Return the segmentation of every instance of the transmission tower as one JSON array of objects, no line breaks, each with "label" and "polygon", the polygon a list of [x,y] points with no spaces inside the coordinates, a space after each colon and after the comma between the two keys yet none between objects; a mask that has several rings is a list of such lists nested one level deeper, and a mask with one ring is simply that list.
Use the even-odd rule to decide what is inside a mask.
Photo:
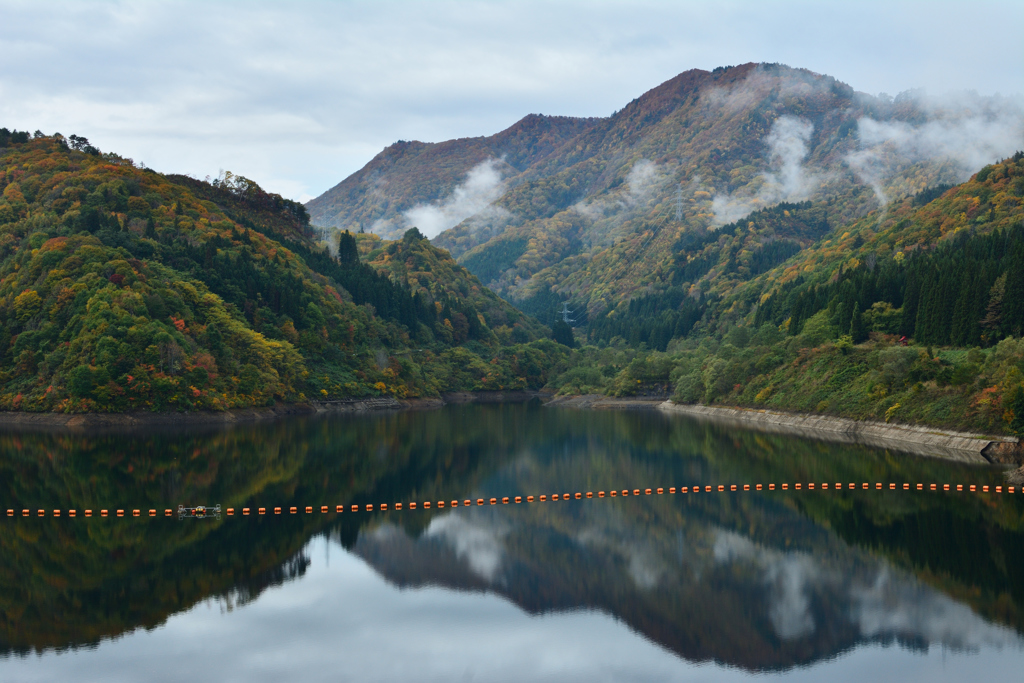
[{"label": "transmission tower", "polygon": [[575,320],[569,315],[574,312],[569,310],[567,302],[563,302],[563,305],[561,313],[563,322],[571,325]]}]

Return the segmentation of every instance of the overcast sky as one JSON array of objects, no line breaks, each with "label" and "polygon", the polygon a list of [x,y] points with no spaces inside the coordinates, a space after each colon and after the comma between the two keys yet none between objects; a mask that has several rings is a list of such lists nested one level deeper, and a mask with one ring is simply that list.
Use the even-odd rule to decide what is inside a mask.
[{"label": "overcast sky", "polygon": [[971,88],[983,94],[1024,92],[1024,2],[961,2],[768,2],[598,2],[254,2],[157,2],[62,2],[0,0],[0,127],[84,135],[104,151],[112,151],[162,171],[215,176],[222,168],[252,178],[271,191],[305,201],[332,187],[397,139],[431,141],[494,134],[530,113],[605,117],[647,90],[685,70],[756,61],[777,62],[825,73],[871,94],[923,87],[933,94]]}]

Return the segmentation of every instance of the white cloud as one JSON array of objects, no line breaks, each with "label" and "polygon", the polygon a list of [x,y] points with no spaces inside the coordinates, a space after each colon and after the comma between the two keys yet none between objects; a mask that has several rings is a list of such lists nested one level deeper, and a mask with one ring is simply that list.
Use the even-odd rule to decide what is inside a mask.
[{"label": "white cloud", "polygon": [[769,150],[769,159],[776,171],[762,175],[761,186],[755,194],[716,195],[711,202],[716,224],[722,225],[741,219],[753,211],[785,201],[801,201],[809,197],[821,184],[820,176],[806,169],[802,163],[808,152],[808,143],[813,132],[813,125],[802,119],[790,116],[782,116],[775,121],[765,140]]},{"label": "white cloud", "polygon": [[979,98],[976,93],[965,93],[958,95],[949,95],[937,100],[922,98],[916,104],[933,119],[917,125],[899,121],[883,122],[867,117],[858,120],[859,148],[846,157],[846,161],[861,180],[871,186],[882,205],[888,202],[884,189],[885,181],[908,165],[923,161],[948,163],[954,166],[956,179],[962,181],[985,165],[1009,156],[1024,147],[1024,109],[1018,100],[998,98]]},{"label": "white cloud", "polygon": [[491,205],[504,193],[505,187],[499,168],[500,162],[494,159],[488,159],[467,172],[466,180],[455,188],[446,198],[436,203],[418,205],[404,212],[403,216],[407,227],[417,227],[426,237],[431,238],[473,216],[480,216],[480,220],[486,220],[492,213],[495,218],[507,216],[508,212],[500,207],[495,207]]}]

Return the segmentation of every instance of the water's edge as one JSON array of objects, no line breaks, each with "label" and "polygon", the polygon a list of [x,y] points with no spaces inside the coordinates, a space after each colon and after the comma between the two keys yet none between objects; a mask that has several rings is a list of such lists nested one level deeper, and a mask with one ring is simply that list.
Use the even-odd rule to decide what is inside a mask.
[{"label": "water's edge", "polygon": [[663,412],[680,414],[720,424],[740,426],[766,432],[795,435],[814,439],[848,444],[852,443],[975,464],[1024,464],[1024,449],[1016,438],[947,430],[903,424],[860,421],[830,416],[799,414],[771,410],[680,404],[664,401],[656,407]]}]

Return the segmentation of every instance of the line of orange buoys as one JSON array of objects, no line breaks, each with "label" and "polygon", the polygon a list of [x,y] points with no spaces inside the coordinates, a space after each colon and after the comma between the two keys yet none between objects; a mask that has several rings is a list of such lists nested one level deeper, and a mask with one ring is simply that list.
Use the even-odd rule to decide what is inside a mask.
[{"label": "line of orange buoys", "polygon": [[[495,498],[455,499],[449,501],[367,504],[242,508],[238,511],[242,516],[296,514],[301,510],[306,514],[312,514],[318,510],[321,514],[384,511],[409,511],[506,504],[565,501],[608,497],[612,498],[655,494],[660,495],[666,492],[664,488],[645,488],[590,492],[562,493]],[[946,484],[874,483],[831,483],[762,484],[700,485],[679,487],[678,492],[684,494],[762,491],[818,491],[868,490],[954,492],[1013,494],[1018,490],[1015,486]],[[99,509],[95,514],[100,517],[163,517],[194,518],[220,517],[221,507],[217,506],[178,507],[176,516],[174,509],[130,509]],[[54,509],[50,512],[44,509],[19,509],[9,508],[6,513],[8,518],[25,517],[94,517],[94,509],[84,509],[81,514],[75,509]],[[226,508],[227,516],[236,516],[236,508]],[[670,495],[677,493],[677,487],[671,487],[666,490]],[[1019,491],[1024,494],[1024,486]]]}]

